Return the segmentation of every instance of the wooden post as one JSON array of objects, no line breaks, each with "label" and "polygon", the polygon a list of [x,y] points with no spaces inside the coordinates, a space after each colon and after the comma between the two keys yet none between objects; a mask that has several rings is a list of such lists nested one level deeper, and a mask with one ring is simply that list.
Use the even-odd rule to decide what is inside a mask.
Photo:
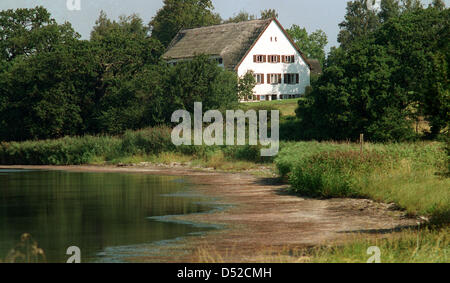
[{"label": "wooden post", "polygon": [[360,152],[361,156],[363,154],[364,138],[364,134],[360,134]]}]

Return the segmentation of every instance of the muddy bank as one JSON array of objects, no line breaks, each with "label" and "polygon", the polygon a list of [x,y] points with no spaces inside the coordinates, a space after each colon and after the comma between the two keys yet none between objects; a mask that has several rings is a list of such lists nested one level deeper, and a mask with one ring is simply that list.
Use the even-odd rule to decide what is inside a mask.
[{"label": "muddy bank", "polygon": [[79,172],[110,172],[184,176],[195,186],[195,190],[205,195],[213,197],[218,204],[225,204],[226,209],[213,211],[213,213],[181,216],[175,220],[224,225],[225,229],[179,240],[170,245],[151,248],[141,256],[129,260],[140,262],[190,262],[207,261],[244,262],[272,261],[271,256],[276,261],[280,260],[279,254],[284,254],[283,261],[295,261],[299,259],[289,255],[291,251],[310,246],[345,240],[359,233],[370,235],[388,233],[404,227],[417,225],[418,219],[407,218],[403,212],[394,209],[396,207],[361,199],[342,199],[320,200],[304,198],[287,194],[285,190],[287,186],[279,183],[274,179],[257,177],[247,174],[198,171],[182,168],[90,166],[1,166],[0,169],[36,169],[61,170]]}]

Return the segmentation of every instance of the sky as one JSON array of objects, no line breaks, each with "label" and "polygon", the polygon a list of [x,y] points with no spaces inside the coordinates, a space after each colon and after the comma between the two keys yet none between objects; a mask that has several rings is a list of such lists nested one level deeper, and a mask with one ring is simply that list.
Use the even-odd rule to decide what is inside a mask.
[{"label": "sky", "polygon": [[[339,31],[338,25],[344,19],[347,0],[230,0],[213,0],[215,12],[220,14],[222,18],[226,19],[238,13],[243,10],[251,14],[259,15],[261,10],[266,9],[276,9],[279,15],[279,21],[287,30],[293,23],[305,28],[309,33],[319,29],[323,30],[327,34],[329,43],[326,48],[327,52],[331,46],[337,46],[337,35]],[[110,18],[116,19],[121,15],[130,15],[134,13],[138,14],[147,24],[163,5],[163,0],[0,0],[0,10],[22,8],[31,8],[39,5],[47,8],[55,19],[60,23],[67,21],[70,22],[76,31],[81,34],[83,39],[88,39],[91,30],[101,10],[105,11]],[[432,1],[430,0],[424,0],[422,1],[426,6]],[[445,0],[447,7],[450,6],[450,0]],[[80,10],[78,10],[77,1],[80,3]],[[74,4],[68,6],[67,2]]]}]

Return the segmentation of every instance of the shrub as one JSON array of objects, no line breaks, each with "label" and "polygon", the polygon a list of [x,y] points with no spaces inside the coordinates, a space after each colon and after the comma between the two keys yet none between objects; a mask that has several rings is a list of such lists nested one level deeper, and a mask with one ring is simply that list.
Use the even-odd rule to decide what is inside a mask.
[{"label": "shrub", "polygon": [[24,165],[74,165],[90,163],[96,156],[101,156],[114,155],[118,150],[120,143],[119,139],[111,137],[102,137],[87,136],[83,137],[67,137],[55,140],[34,141],[3,143],[0,146],[0,163],[7,165],[19,164]]},{"label": "shrub", "polygon": [[289,181],[292,186],[292,190],[307,196],[327,198],[330,197],[352,197],[359,196],[358,184],[355,178],[355,174],[363,172],[369,174],[383,162],[383,157],[376,153],[366,153],[361,156],[359,152],[353,151],[335,151],[333,152],[321,152],[301,160],[295,164],[289,177]]},{"label": "shrub", "polygon": [[157,127],[153,128],[149,128],[137,131],[127,131],[122,137],[122,144],[121,146],[122,154],[156,154],[160,153],[164,151],[173,151],[175,148],[171,140],[171,129],[168,127]]}]

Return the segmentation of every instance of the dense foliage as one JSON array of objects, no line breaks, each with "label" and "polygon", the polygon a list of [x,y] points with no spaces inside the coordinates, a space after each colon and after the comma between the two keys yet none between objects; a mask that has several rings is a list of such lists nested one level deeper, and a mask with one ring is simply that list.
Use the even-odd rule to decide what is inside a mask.
[{"label": "dense foliage", "polygon": [[211,0],[164,0],[164,5],[157,13],[150,23],[151,33],[152,31],[152,37],[160,41],[166,48],[178,32],[182,29],[192,28],[217,24],[221,23],[221,17],[213,12],[213,5]]},{"label": "dense foliage", "polygon": [[[342,47],[332,49],[327,59],[323,75],[313,85],[313,90],[307,93],[305,99],[300,100],[297,115],[300,119],[299,134],[303,138],[346,140],[355,139],[363,132],[371,141],[398,141],[414,139],[417,135],[411,125],[423,117],[430,125],[428,136],[434,138],[447,129],[450,119],[450,98],[448,74],[450,15],[450,10],[433,6],[425,9],[404,7],[393,12],[384,6],[388,1],[382,1],[382,19],[370,30],[354,27],[363,24],[350,19],[354,16],[354,6],[361,10],[364,1],[359,0],[349,3],[350,11],[341,34]],[[367,26],[373,21],[371,13],[370,19],[366,19]]]},{"label": "dense foliage", "polygon": [[325,59],[325,47],[328,43],[327,35],[323,31],[319,29],[309,35],[306,29],[294,24],[291,28],[287,29],[287,32],[290,36],[295,42],[301,51],[305,54],[307,58],[318,59],[323,66]]},{"label": "dense foliage", "polygon": [[43,7],[32,9],[7,10],[0,12],[0,123],[0,140],[19,140],[57,138],[69,135],[96,134],[100,133],[119,134],[129,129],[137,129],[169,122],[173,111],[177,109],[192,109],[194,101],[202,101],[205,109],[231,108],[237,104],[238,99],[236,74],[220,69],[217,64],[202,56],[175,66],[169,66],[160,59],[165,47],[155,37],[149,35],[149,28],[136,16],[122,17],[117,21],[112,21],[102,12],[91,34],[90,40],[80,40],[79,36],[68,23],[59,25]]}]

